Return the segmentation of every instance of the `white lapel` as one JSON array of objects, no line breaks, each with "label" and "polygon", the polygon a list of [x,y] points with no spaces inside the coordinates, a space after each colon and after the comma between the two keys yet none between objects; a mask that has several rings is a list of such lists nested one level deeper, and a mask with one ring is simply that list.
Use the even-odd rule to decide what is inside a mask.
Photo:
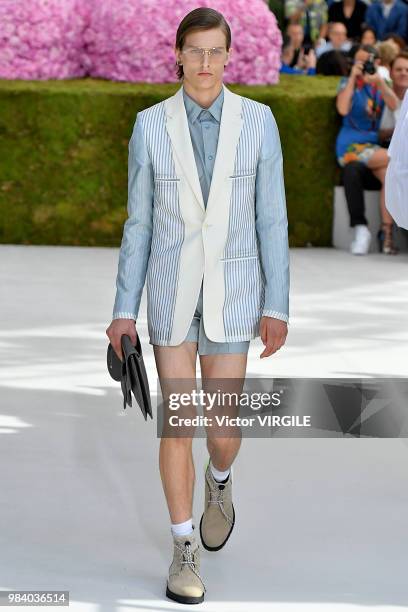
[{"label": "white lapel", "polygon": [[[224,96],[217,149],[207,206],[207,212],[218,199],[219,192],[225,186],[225,179],[233,173],[234,169],[236,150],[241,131],[242,121],[241,97],[231,91],[223,84]],[[203,211],[205,211],[204,203],[188,123],[183,97],[183,87],[180,87],[176,94],[165,100],[166,118],[166,127],[172,143],[173,155],[177,156],[183,173],[193,190],[196,200]]]}]

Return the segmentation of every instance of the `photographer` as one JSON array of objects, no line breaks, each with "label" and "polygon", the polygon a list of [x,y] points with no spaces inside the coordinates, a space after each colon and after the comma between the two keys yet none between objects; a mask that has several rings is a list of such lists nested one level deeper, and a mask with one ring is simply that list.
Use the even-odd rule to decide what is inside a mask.
[{"label": "photographer", "polygon": [[[381,77],[376,70],[379,63],[378,53],[375,48],[367,45],[361,45],[355,53],[353,66],[349,77],[341,79],[336,100],[336,109],[343,118],[342,125],[336,141],[336,155],[339,165],[344,168],[348,163],[358,161],[366,165],[380,182],[382,186],[380,199],[382,224],[381,236],[381,252],[394,255],[397,251],[394,246],[392,236],[392,218],[385,207],[384,196],[384,183],[386,170],[388,162],[387,150],[379,146],[378,132],[384,105],[395,111],[398,105],[398,98],[394,92]],[[360,252],[368,252],[369,245],[371,240],[371,234],[366,224],[360,223],[355,225],[355,234],[351,249],[358,243]]]},{"label": "photographer", "polygon": [[285,50],[285,54],[286,64],[291,68],[298,68],[299,55],[304,51],[304,36],[303,27],[299,24],[293,23],[289,23],[286,29],[283,46]]},{"label": "photographer", "polygon": [[281,59],[282,63],[280,71],[281,73],[298,75],[307,75],[312,76],[316,74],[316,56],[313,49],[309,49],[305,51],[302,49],[298,57],[296,66],[291,66],[290,59],[292,56],[292,49],[290,43],[283,46]]}]

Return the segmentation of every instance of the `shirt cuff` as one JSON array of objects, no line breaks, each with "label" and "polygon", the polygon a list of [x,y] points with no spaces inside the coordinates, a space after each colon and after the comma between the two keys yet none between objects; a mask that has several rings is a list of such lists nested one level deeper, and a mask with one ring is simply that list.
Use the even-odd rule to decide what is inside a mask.
[{"label": "shirt cuff", "polygon": [[263,310],[262,315],[263,316],[265,316],[275,318],[286,322],[289,323],[289,316],[286,314],[278,311],[272,310]]},{"label": "shirt cuff", "polygon": [[125,312],[115,312],[114,314],[113,312],[112,320],[117,319],[123,318],[124,319],[132,319],[136,321],[138,319],[137,318],[133,313]]}]

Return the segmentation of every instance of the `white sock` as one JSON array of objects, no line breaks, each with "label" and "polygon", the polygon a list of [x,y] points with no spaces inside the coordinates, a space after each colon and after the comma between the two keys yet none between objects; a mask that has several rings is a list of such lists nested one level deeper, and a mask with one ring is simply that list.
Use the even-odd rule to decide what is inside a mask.
[{"label": "white sock", "polygon": [[220,471],[216,469],[213,465],[211,459],[210,461],[210,468],[214,478],[216,481],[220,482],[224,480],[229,476],[230,472],[230,468],[225,471]]},{"label": "white sock", "polygon": [[171,531],[174,536],[182,536],[190,534],[193,530],[192,523],[192,516],[191,518],[183,522],[175,524],[171,524]]}]

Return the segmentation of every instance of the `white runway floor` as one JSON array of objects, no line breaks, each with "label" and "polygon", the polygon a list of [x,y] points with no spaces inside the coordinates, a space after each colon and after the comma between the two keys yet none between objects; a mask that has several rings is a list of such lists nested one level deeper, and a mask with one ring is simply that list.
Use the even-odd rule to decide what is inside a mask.
[{"label": "white runway floor", "polygon": [[[245,439],[234,465],[234,502],[237,524],[225,548],[215,554],[202,549],[201,573],[208,588],[204,604],[184,607],[164,598],[165,581],[173,553],[168,514],[159,474],[156,420],[145,422],[135,408],[123,409],[120,389],[106,372],[106,328],[109,324],[114,296],[118,249],[47,247],[0,245],[1,318],[0,323],[0,589],[70,590],[70,610],[90,612],[173,610],[314,612],[408,610],[408,442],[404,439]],[[248,376],[361,377],[408,376],[408,255],[355,257],[332,249],[291,249],[291,315],[287,345],[269,359],[259,360],[263,347],[259,338],[251,342]],[[203,504],[204,464],[207,458],[204,439],[195,439],[196,485],[194,512],[197,532]],[[138,326],[152,389],[157,388],[152,347],[148,343],[145,294]]]}]

